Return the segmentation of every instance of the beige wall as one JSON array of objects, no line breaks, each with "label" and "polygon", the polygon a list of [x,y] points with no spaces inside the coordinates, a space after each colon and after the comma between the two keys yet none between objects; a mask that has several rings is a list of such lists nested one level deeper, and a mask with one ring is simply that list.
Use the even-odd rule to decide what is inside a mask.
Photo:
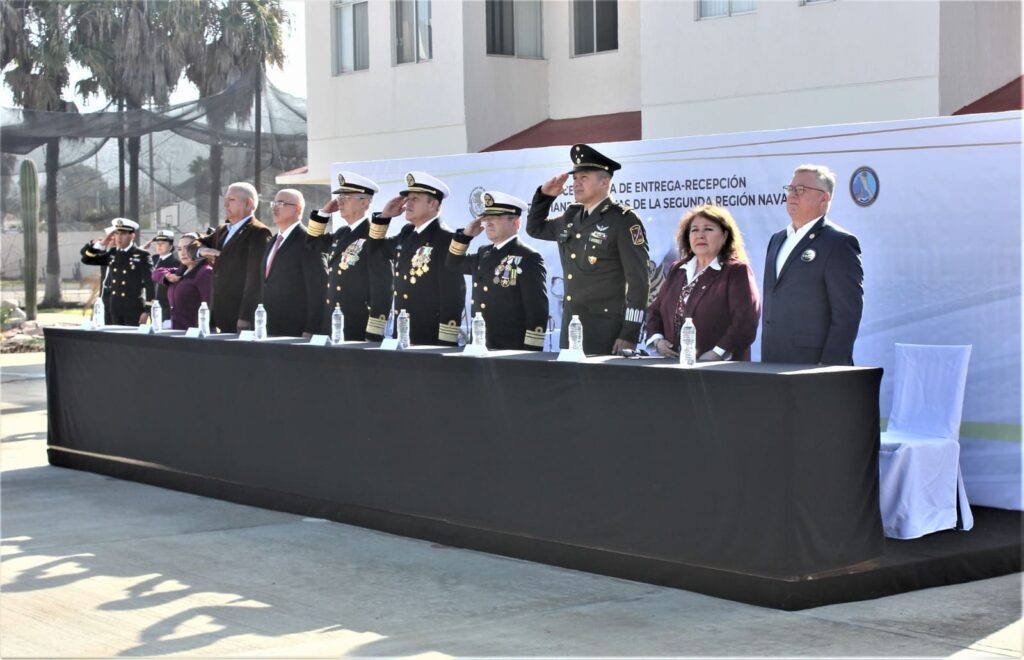
[{"label": "beige wall", "polygon": [[643,137],[653,138],[938,115],[939,35],[939,8],[936,2],[889,0],[840,1],[802,5],[797,2],[759,2],[756,13],[697,21],[695,2],[656,1],[644,2],[641,24]]},{"label": "beige wall", "polygon": [[942,2],[940,10],[940,49],[939,113],[948,115],[1021,76],[1021,2],[993,1],[983,2]]},{"label": "beige wall", "polygon": [[[485,6],[483,2],[468,2],[463,5],[464,13],[465,97],[466,127],[468,151],[476,152],[547,119],[549,110],[548,87],[548,60],[486,55],[486,37]],[[544,15],[542,29],[546,32],[548,21]],[[552,3],[547,1],[544,12],[550,12]]]},{"label": "beige wall", "polygon": [[640,60],[641,56],[640,36],[641,14],[647,10],[648,1],[620,0],[618,7],[619,50],[572,57],[572,27],[570,0],[547,0],[545,4],[545,53],[549,63],[549,84],[550,118],[558,119],[641,110]]},{"label": "beige wall", "polygon": [[306,9],[309,159],[312,176],[328,177],[330,162],[460,153],[467,151],[463,89],[462,2],[432,1],[433,60],[420,63],[393,65],[392,2],[376,0],[368,3],[370,43],[368,70],[337,75],[332,75],[332,4],[328,2],[307,2]]}]

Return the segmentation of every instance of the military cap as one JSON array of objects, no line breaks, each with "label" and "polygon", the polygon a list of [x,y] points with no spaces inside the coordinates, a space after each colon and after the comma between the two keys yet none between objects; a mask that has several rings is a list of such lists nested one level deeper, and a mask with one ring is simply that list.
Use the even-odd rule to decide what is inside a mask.
[{"label": "military cap", "polygon": [[375,182],[365,177],[353,172],[347,171],[342,171],[337,174],[338,188],[332,191],[333,194],[347,193],[372,195],[379,192],[380,188]]},{"label": "military cap", "polygon": [[528,204],[523,200],[508,194],[496,191],[486,191],[483,196],[485,207],[482,215],[513,215],[520,216],[527,210]]},{"label": "military cap", "polygon": [[445,183],[434,177],[424,172],[415,171],[407,173],[406,178],[407,189],[400,192],[401,196],[405,196],[411,192],[417,192],[431,195],[440,201],[450,195],[449,188]]},{"label": "military cap", "polygon": [[570,157],[573,163],[573,167],[572,172],[583,171],[603,171],[611,175],[616,171],[621,169],[621,165],[617,162],[605,156],[591,147],[585,144],[575,144],[570,151]]},{"label": "military cap", "polygon": [[168,230],[159,230],[156,234],[152,240],[155,241],[159,241],[174,242],[174,233],[172,230]]},{"label": "military cap", "polygon": [[111,225],[114,231],[125,232],[136,232],[139,228],[139,224],[132,220],[124,218],[113,218]]}]

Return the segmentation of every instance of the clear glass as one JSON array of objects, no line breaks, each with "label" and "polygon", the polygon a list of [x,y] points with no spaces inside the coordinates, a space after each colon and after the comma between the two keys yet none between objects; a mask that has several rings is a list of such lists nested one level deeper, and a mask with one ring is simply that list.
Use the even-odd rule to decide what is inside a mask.
[{"label": "clear glass", "polygon": [[408,313],[405,309],[402,309],[398,317],[398,338],[399,346],[403,349],[409,348],[410,344],[410,317]]},{"label": "clear glass", "polygon": [[583,348],[583,327],[578,315],[573,315],[568,328],[569,333],[568,346],[568,350],[577,350],[582,352]]},{"label": "clear glass", "polygon": [[336,307],[332,314],[331,325],[331,340],[332,344],[341,344],[344,340],[344,315],[340,308],[340,304],[336,304]]},{"label": "clear glass", "polygon": [[472,321],[472,341],[473,345],[486,348],[486,323],[481,312],[477,312]]},{"label": "clear glass", "polygon": [[103,327],[105,318],[105,306],[101,298],[98,297],[93,306],[93,325],[97,328]]},{"label": "clear glass", "polygon": [[696,350],[697,332],[692,318],[687,317],[680,331],[680,340],[679,344],[680,348],[679,354],[680,364],[686,367],[693,367],[696,363]]},{"label": "clear glass", "polygon": [[198,324],[201,336],[206,336],[211,334],[210,329],[210,311],[206,302],[202,302],[198,312]]},{"label": "clear glass", "polygon": [[256,340],[265,340],[267,337],[267,312],[262,304],[259,304],[255,311],[254,320],[254,334]]},{"label": "clear glass", "polygon": [[152,304],[150,316],[151,322],[154,332],[160,332],[162,328],[163,317],[162,316],[162,307],[157,299]]}]

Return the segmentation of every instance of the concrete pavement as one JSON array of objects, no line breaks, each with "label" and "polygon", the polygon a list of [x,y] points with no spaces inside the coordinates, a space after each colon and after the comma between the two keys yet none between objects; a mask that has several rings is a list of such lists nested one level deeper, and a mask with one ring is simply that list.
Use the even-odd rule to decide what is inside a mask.
[{"label": "concrete pavement", "polygon": [[252,508],[45,465],[45,389],[41,354],[3,356],[0,473],[0,657],[89,657],[179,655],[213,657],[417,656],[581,656],[1022,657],[1021,575],[791,613],[776,611],[695,594],[431,544],[349,526]]}]

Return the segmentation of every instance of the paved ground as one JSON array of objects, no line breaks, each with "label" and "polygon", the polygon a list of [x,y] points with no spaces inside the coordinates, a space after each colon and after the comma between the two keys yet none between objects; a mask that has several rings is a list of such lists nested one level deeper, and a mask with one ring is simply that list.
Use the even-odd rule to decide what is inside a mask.
[{"label": "paved ground", "polygon": [[407,656],[841,656],[1022,657],[1021,575],[794,613],[781,612],[690,593],[445,547],[348,526],[256,509],[45,465],[45,386],[40,355],[9,355],[0,362],[2,382],[0,624],[0,657],[82,657],[179,655],[212,657]]}]

